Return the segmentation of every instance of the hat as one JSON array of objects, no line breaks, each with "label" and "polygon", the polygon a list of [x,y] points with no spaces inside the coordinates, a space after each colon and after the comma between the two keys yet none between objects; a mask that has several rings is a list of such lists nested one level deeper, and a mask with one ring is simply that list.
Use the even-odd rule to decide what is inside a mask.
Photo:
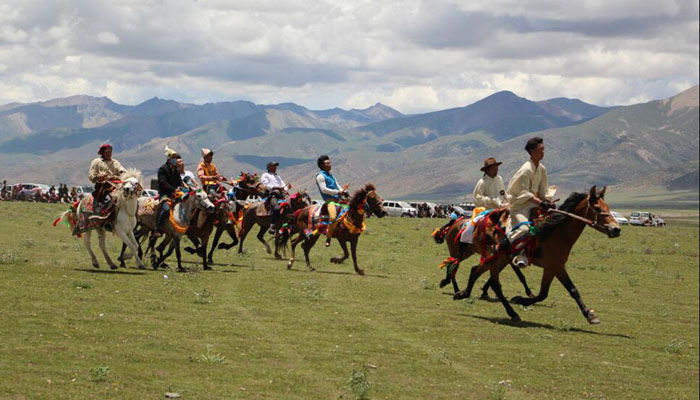
[{"label": "hat", "polygon": [[180,158],[179,154],[174,150],[170,148],[166,145],[165,148],[165,154],[168,159],[175,158]]},{"label": "hat", "polygon": [[103,152],[108,149],[112,149],[112,145],[108,143],[105,143],[100,146],[97,153],[101,155],[102,155]]},{"label": "hat", "polygon": [[486,172],[487,171],[485,170],[494,165],[498,166],[502,164],[502,162],[497,162],[495,158],[491,157],[489,158],[488,158],[484,161],[484,165],[480,170],[484,172]]},{"label": "hat", "polygon": [[279,163],[275,161],[271,161],[267,163],[267,169],[268,169],[273,166],[279,166]]},{"label": "hat", "polygon": [[213,154],[213,151],[211,149],[205,148],[203,148],[201,149],[202,157],[205,157],[210,154]]}]

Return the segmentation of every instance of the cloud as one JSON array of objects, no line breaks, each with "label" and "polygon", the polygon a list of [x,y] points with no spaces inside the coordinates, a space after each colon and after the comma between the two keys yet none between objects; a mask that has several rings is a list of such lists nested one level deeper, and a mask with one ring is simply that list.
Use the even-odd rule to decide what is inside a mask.
[{"label": "cloud", "polygon": [[313,108],[351,107],[364,108],[379,101],[407,113],[428,111],[466,105],[498,90],[510,90],[527,98],[575,97],[602,105],[621,104],[669,96],[698,82],[698,3],[689,0],[548,2],[504,0],[474,1],[406,1],[278,0],[274,1],[166,0],[155,2],[133,0],[97,2],[86,0],[5,0],[0,6],[0,61],[1,103],[40,100],[77,94],[107,95],[115,101],[134,104],[154,96],[192,102],[245,99],[261,103],[292,101]]}]

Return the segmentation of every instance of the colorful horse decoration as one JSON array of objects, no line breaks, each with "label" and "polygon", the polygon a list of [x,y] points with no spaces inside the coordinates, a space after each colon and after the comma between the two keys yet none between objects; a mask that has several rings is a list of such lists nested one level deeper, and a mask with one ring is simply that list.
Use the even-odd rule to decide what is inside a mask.
[{"label": "colorful horse decoration", "polygon": [[104,256],[105,260],[111,269],[118,268],[113,262],[106,250],[105,243],[105,223],[113,221],[112,231],[118,236],[129,249],[131,253],[136,259],[140,270],[145,268],[138,253],[138,243],[133,233],[136,222],[136,216],[138,200],[143,184],[141,172],[134,169],[129,169],[115,182],[116,188],[112,193],[113,207],[109,210],[105,210],[94,203],[92,195],[87,196],[73,204],[70,209],[61,214],[54,222],[54,226],[61,221],[65,221],[70,227],[73,234],[79,237],[84,235],[84,242],[90,256],[93,267],[99,268],[99,263],[91,248],[90,242],[92,230],[98,230],[99,244]]},{"label": "colorful horse decoration", "polygon": [[302,242],[307,268],[314,271],[309,259],[310,251],[324,230],[331,228],[343,251],[343,256],[330,258],[332,263],[342,263],[350,255],[347,248],[347,242],[350,242],[352,256],[355,272],[359,275],[364,275],[364,271],[358,267],[356,251],[359,238],[365,229],[365,218],[372,214],[380,218],[388,215],[382,204],[383,200],[379,197],[373,184],[367,184],[354,194],[345,208],[338,213],[336,219],[327,224],[321,214],[322,205],[309,206],[294,213],[294,221],[298,232],[297,237],[292,240],[291,249],[292,254],[286,268],[291,269],[295,260],[295,247]]},{"label": "colorful horse decoration", "polygon": [[[604,200],[606,188],[598,193],[594,185],[588,193],[572,193],[559,209],[549,210],[553,214],[559,214],[563,217],[548,219],[535,227],[535,234],[521,243],[535,250],[528,254],[533,264],[544,268],[539,295],[532,298],[514,297],[511,301],[526,306],[542,301],[547,298],[550,286],[554,276],[558,279],[576,302],[585,318],[592,324],[600,323],[593,310],[586,307],[566,270],[566,263],[573,247],[587,225],[611,238],[620,236],[620,227],[609,212],[609,207]],[[490,271],[490,284],[511,319],[519,322],[519,316],[505,298],[499,280],[499,272],[511,262],[512,252],[517,250],[517,245],[507,246],[500,237],[505,233],[500,231],[507,210],[497,210],[477,224],[472,245],[459,247],[457,255],[451,255],[460,261],[476,253],[481,255],[480,265],[472,267],[467,288],[453,296],[456,300],[470,297],[476,279],[486,271]],[[451,228],[445,238],[446,242],[454,240],[458,228]]]}]

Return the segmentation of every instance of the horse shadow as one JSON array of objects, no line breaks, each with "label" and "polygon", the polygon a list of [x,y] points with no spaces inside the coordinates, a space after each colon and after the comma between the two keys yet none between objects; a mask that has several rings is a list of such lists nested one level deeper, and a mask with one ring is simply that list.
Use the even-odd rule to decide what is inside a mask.
[{"label": "horse shadow", "polygon": [[147,273],[144,271],[126,271],[122,268],[118,269],[97,269],[77,268],[72,269],[75,271],[91,273],[104,274],[108,274],[131,275],[144,275]]},{"label": "horse shadow", "polygon": [[[458,315],[490,322],[499,325],[504,325],[519,328],[539,328],[557,331],[562,331],[562,330],[549,324],[527,321],[513,321],[507,318],[502,318],[488,317],[466,314],[458,314]],[[573,327],[566,330],[566,331],[590,334],[602,336],[623,338],[624,339],[636,339],[633,336],[625,334],[607,333],[599,332]]]}]

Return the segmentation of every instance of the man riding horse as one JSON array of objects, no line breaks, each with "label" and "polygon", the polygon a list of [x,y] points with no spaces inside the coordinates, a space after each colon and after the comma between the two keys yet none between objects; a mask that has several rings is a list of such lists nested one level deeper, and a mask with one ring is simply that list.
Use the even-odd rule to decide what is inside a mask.
[{"label": "man riding horse", "polygon": [[177,165],[181,157],[177,152],[166,145],[165,149],[166,161],[158,170],[158,192],[161,200],[159,212],[156,219],[157,226],[154,235],[157,237],[163,235],[163,226],[170,213],[170,205],[168,199],[175,201],[176,190],[183,185]]},{"label": "man riding horse", "polygon": [[[285,191],[289,188],[291,188],[291,184],[286,184],[276,172],[279,163],[275,161],[271,161],[267,163],[267,172],[262,175],[261,182],[265,187],[269,193],[274,190],[282,194],[286,197]],[[269,233],[274,234],[277,228],[277,223],[279,219],[280,212],[278,202],[279,204],[279,199],[275,196],[267,196],[267,205],[270,211],[271,218],[270,222]]]},{"label": "man riding horse", "polygon": [[[114,184],[126,170],[116,159],[112,159],[112,144],[105,143],[100,146],[98,150],[99,157],[94,159],[91,164],[88,174],[88,178],[95,185],[93,210],[105,214],[112,208],[112,199],[110,193],[114,188]],[[104,225],[107,230],[111,230],[111,225],[109,222]]]},{"label": "man riding horse", "polygon": [[[546,211],[554,206],[548,198],[548,182],[546,168],[540,163],[544,156],[545,146],[541,137],[533,137],[526,143],[525,150],[530,154],[530,159],[524,163],[511,179],[508,187],[507,194],[510,198],[510,222],[511,230],[508,234],[508,244],[512,245],[516,240],[529,233],[529,222],[531,210],[539,207]],[[529,262],[523,251],[517,252],[512,261],[516,267],[523,268],[527,266]]]},{"label": "man riding horse", "polygon": [[202,148],[201,153],[203,158],[201,163],[198,166],[197,173],[202,185],[203,190],[208,193],[212,190],[216,193],[217,190],[221,181],[226,181],[226,178],[219,174],[216,165],[212,162],[213,158],[213,151],[207,148]]},{"label": "man riding horse", "polygon": [[328,216],[331,223],[328,227],[326,233],[326,247],[330,246],[330,242],[336,225],[331,222],[336,219],[337,207],[346,201],[342,200],[348,196],[347,192],[349,184],[340,187],[335,177],[330,172],[332,167],[330,159],[328,155],[321,155],[317,160],[317,164],[320,169],[316,176],[316,183],[324,202],[321,213]]}]

